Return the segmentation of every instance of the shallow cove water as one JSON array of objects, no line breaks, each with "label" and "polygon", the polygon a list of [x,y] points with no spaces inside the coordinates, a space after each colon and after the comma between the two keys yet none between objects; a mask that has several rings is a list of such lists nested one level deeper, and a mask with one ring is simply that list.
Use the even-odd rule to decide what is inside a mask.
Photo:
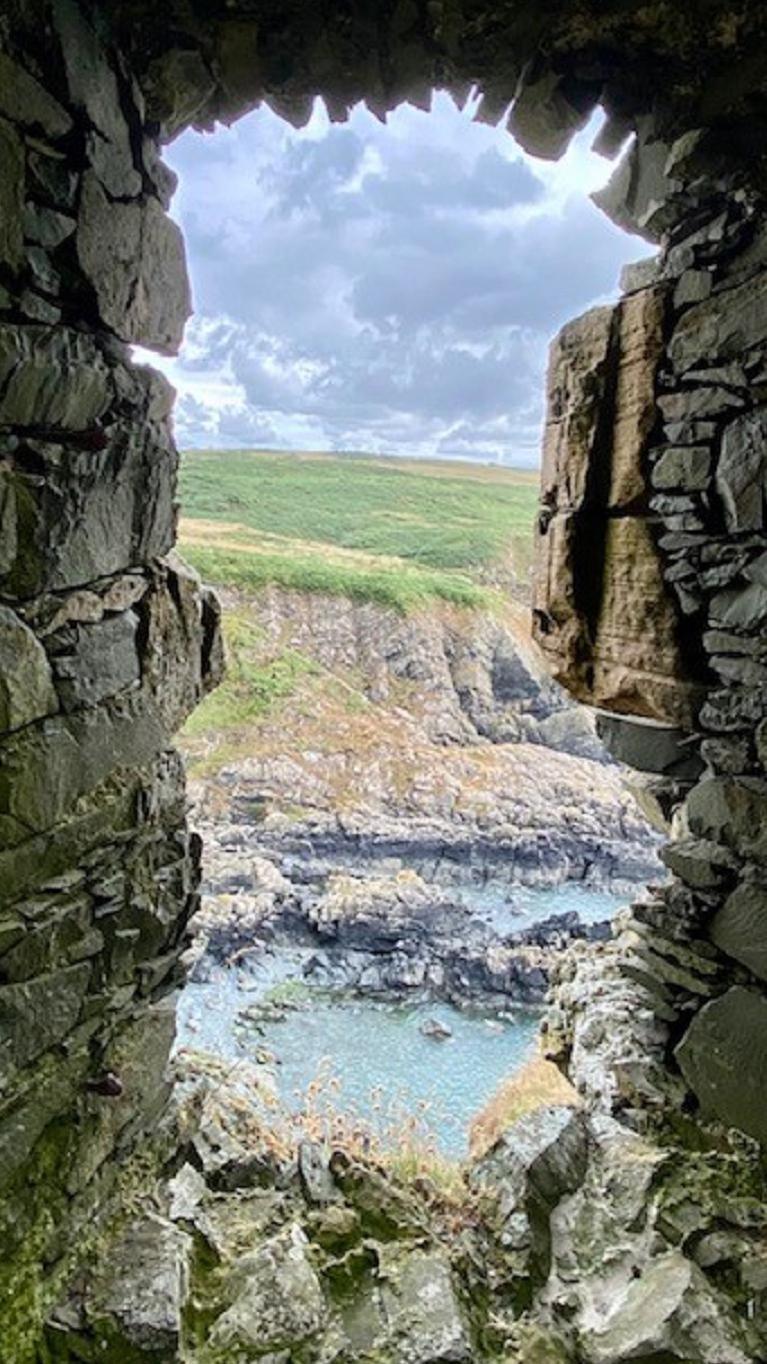
[{"label": "shallow cove water", "polygon": [[[512,1076],[534,1051],[540,1013],[511,1006],[503,1014],[461,1010],[443,1002],[383,1003],[374,1000],[334,996],[302,985],[303,966],[314,950],[306,947],[272,947],[234,967],[212,967],[205,982],[190,982],[182,992],[178,1015],[178,1045],[208,1051],[230,1062],[275,1057],[274,1071],[280,1103],[294,1111],[302,1108],[310,1084],[321,1074],[335,1077],[338,1087],[330,1096],[334,1108],[361,1118],[385,1135],[417,1116],[419,1131],[446,1155],[461,1158],[467,1153],[468,1126],[502,1081]],[[618,897],[573,886],[530,890],[520,887],[515,900],[514,928],[576,908],[584,922],[606,917],[625,902]],[[274,1000],[291,1000],[296,1005],[280,1016],[250,1022],[244,1010]],[[479,917],[509,931],[508,916],[483,895],[473,907]],[[422,1027],[429,1019],[441,1023],[452,1034],[441,1041],[423,1034]]]}]

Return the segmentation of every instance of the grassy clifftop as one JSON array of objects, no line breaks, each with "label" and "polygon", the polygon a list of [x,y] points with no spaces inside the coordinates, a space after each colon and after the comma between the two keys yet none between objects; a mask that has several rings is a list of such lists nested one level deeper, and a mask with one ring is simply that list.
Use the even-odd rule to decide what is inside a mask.
[{"label": "grassy clifftop", "polygon": [[529,567],[531,537],[538,478],[534,472],[440,461],[407,461],[346,455],[237,451],[189,451],[182,457],[180,546],[185,556],[209,581],[251,591],[270,583],[306,591],[322,591],[378,602],[405,612],[434,597],[467,606],[488,604],[493,584],[525,581]]}]

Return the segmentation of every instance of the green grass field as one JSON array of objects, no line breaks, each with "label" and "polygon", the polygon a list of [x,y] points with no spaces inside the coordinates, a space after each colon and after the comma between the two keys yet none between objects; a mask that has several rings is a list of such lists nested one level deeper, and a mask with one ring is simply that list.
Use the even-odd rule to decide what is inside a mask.
[{"label": "green grass field", "polygon": [[182,552],[208,580],[252,591],[270,582],[304,590],[327,591],[376,601],[407,611],[433,596],[470,607],[488,601],[488,584],[526,581],[538,482],[536,473],[469,464],[296,453],[238,451],[188,451],[182,456],[180,478],[182,521],[179,535]]}]

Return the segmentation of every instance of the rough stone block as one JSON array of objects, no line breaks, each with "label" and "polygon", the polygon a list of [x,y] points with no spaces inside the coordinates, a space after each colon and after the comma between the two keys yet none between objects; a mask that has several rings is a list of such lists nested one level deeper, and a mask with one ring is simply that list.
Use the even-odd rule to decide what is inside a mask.
[{"label": "rough stone block", "polygon": [[509,131],[516,140],[529,154],[548,160],[558,160],[565,152],[576,132],[585,126],[596,104],[599,94],[598,86],[575,81],[567,81],[552,72],[546,72],[536,80],[524,84],[514,103],[507,125]]},{"label": "rough stone block", "polygon": [[9,607],[0,606],[0,732],[17,729],[58,710],[58,701],[45,651],[33,633]]},{"label": "rough stone block", "polygon": [[30,1064],[46,1050],[63,1039],[77,1023],[91,975],[90,963],[83,963],[37,977],[29,982],[0,986],[0,1085],[19,1069]]},{"label": "rough stone block", "polygon": [[680,729],[648,719],[640,719],[599,711],[596,720],[597,732],[608,751],[619,761],[640,771],[688,779],[698,777],[704,767],[696,745],[691,745],[688,735]]},{"label": "rough stone block", "polygon": [[660,489],[680,488],[685,491],[696,491],[705,489],[708,485],[711,474],[712,455],[708,446],[672,446],[664,451],[653,467],[651,478],[654,487]]},{"label": "rough stone block", "polygon": [[760,979],[767,981],[767,890],[763,885],[746,882],[738,886],[730,895],[722,908],[714,916],[709,926],[709,934],[713,942],[726,954],[744,965]]},{"label": "rough stone block", "polygon": [[684,1077],[706,1113],[749,1134],[762,1144],[767,1144],[767,1109],[764,1103],[764,1078],[767,1073],[767,997],[741,986],[734,986],[724,994],[706,1004],[696,1015],[675,1053]]},{"label": "rough stone block", "polygon": [[77,240],[78,256],[82,270],[93,287],[102,320],[120,339],[171,355],[178,350],[191,305],[181,233],[154,198],[127,203],[110,201],[93,171],[84,176]]},{"label": "rough stone block", "polygon": [[718,776],[704,779],[694,787],[688,798],[687,807],[688,822],[692,833],[723,844],[737,851],[744,857],[752,857],[758,860],[767,858],[767,783],[756,778],[737,778]]},{"label": "rough stone block", "polygon": [[[765,500],[767,496],[767,408],[762,407],[733,421],[725,428],[720,455],[716,471],[716,488],[722,500],[727,528],[732,531],[759,530],[765,527]],[[767,313],[767,298],[763,304]]]},{"label": "rough stone block", "polygon": [[4,385],[0,419],[3,424],[37,429],[54,428],[83,431],[91,427],[105,413],[111,398],[110,373],[101,351],[89,335],[71,329],[0,324],[0,383]]},{"label": "rough stone block", "polygon": [[692,726],[699,690],[681,649],[678,609],[663,579],[659,553],[645,515],[648,492],[645,481],[646,446],[656,419],[655,381],[663,350],[664,291],[658,287],[633,294],[614,309],[596,309],[566,327],[551,348],[541,488],[541,505],[533,589],[534,634],[555,677],[580,700],[615,711],[647,717],[688,728]]},{"label": "rough stone block", "polygon": [[[137,644],[138,616],[132,611],[126,611],[93,624],[76,625],[65,629],[63,647],[57,642],[53,664],[57,690],[63,709],[68,712],[82,705],[92,705],[138,683],[141,675]],[[184,660],[180,660],[181,670],[184,671]]]},{"label": "rough stone block", "polygon": [[300,1226],[294,1225],[239,1260],[233,1267],[232,1279],[240,1288],[231,1305],[217,1320],[210,1334],[210,1342],[214,1353],[229,1350],[233,1356],[244,1355],[257,1349],[261,1353],[288,1347],[296,1348],[319,1331],[325,1320],[325,1304],[319,1280],[307,1254],[308,1242]]},{"label": "rough stone block", "polygon": [[610,306],[591,310],[565,326],[551,345],[547,381],[547,416],[544,434],[541,479],[541,497],[544,508],[553,507],[563,511],[581,506],[586,495],[588,477],[597,456],[598,414],[609,383],[608,363],[610,355],[615,312]]},{"label": "rough stone block", "polygon": [[138,131],[141,116],[137,107],[130,111],[134,126],[132,131],[125,111],[127,82],[123,79],[121,89],[115,68],[94,28],[79,5],[71,0],[53,0],[54,21],[62,46],[67,81],[72,105],[84,112],[93,130],[87,136],[88,157],[105,187],[114,198],[136,197],[142,191],[142,178],[134,160],[131,133]]},{"label": "rough stone block", "polygon": [[17,270],[21,265],[23,257],[23,237],[22,226],[25,186],[24,151],[20,138],[10,124],[0,117],[0,261],[12,270]]},{"label": "rough stone block", "polygon": [[641,1277],[622,1283],[619,1290],[608,1295],[609,1306],[602,1314],[602,1320],[593,1321],[581,1332],[580,1343],[585,1364],[616,1364],[631,1360],[662,1360],[684,1364],[694,1359],[700,1364],[747,1364],[748,1359],[737,1322],[723,1300],[718,1299],[701,1270],[678,1250],[672,1250],[652,1260]]},{"label": "rough stone block", "polygon": [[767,272],[763,272],[755,278],[724,292],[713,295],[685,312],[676,326],[669,345],[669,354],[674,367],[680,374],[697,366],[734,359],[739,361],[748,350],[763,345],[767,339]]},{"label": "rough stone block", "polygon": [[98,1339],[101,1330],[105,1349],[116,1334],[135,1350],[146,1353],[147,1359],[171,1358],[180,1346],[183,1308],[188,1294],[189,1264],[191,1252],[191,1237],[171,1223],[151,1213],[128,1224],[109,1247],[90,1292],[86,1309],[92,1330]]},{"label": "rough stone block", "polygon": [[43,133],[54,140],[65,136],[72,127],[72,118],[57,100],[17,62],[13,61],[6,53],[0,51],[0,113],[10,119]]}]

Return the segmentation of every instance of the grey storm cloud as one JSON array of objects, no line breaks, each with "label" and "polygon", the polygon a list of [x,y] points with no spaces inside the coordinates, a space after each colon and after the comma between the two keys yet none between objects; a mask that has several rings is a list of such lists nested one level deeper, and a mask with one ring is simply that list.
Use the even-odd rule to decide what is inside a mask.
[{"label": "grey storm cloud", "polygon": [[438,452],[529,461],[537,434],[547,341],[563,320],[614,290],[620,264],[638,255],[637,244],[616,231],[575,186],[571,195],[553,195],[544,169],[528,164],[508,137],[469,122],[445,99],[428,115],[405,110],[391,132],[358,110],[347,127],[313,123],[307,133],[293,133],[264,110],[212,138],[187,133],[169,151],[182,183],[176,210],[185,230],[196,309],[184,349],[171,374],[182,391],[176,424],[181,443],[296,445],[304,432],[313,445],[410,453]]}]

